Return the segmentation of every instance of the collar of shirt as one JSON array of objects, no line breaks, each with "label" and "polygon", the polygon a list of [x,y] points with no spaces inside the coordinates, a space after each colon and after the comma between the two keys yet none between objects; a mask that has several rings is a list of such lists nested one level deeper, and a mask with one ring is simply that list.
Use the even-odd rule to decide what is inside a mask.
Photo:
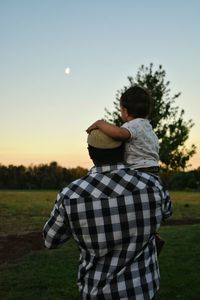
[{"label": "collar of shirt", "polygon": [[108,165],[108,164],[100,166],[96,166],[92,167],[90,171],[89,170],[88,175],[90,174],[99,173],[105,173],[114,171],[119,170],[126,169],[127,167],[127,166],[121,163],[117,163],[119,164],[112,165]]}]

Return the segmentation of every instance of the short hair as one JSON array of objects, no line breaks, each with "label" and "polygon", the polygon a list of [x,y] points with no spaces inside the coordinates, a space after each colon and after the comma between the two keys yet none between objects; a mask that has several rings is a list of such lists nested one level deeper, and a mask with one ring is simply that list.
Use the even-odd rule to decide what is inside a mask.
[{"label": "short hair", "polygon": [[124,143],[123,143],[118,147],[110,149],[104,149],[96,148],[90,145],[88,145],[88,150],[90,157],[96,165],[107,164],[115,164],[121,162],[123,162],[124,158]]},{"label": "short hair", "polygon": [[121,96],[120,101],[120,105],[123,107],[127,109],[128,114],[129,114],[136,118],[146,118],[150,116],[152,109],[152,99],[150,95],[147,90],[139,86],[135,85],[126,90]]}]

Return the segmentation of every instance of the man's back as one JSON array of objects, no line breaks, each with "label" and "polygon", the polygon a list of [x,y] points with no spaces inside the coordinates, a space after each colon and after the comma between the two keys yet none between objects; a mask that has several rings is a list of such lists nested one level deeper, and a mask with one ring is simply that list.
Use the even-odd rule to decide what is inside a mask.
[{"label": "man's back", "polygon": [[154,234],[158,229],[163,217],[169,216],[171,212],[171,203],[167,194],[157,179],[152,176],[132,170],[123,165],[119,165],[93,168],[88,175],[70,184],[59,196],[57,204],[52,213],[52,218],[45,226],[44,233],[46,246],[50,248],[72,236],[79,246],[80,254],[78,284],[83,299],[151,299],[159,286],[159,271],[155,246]]}]

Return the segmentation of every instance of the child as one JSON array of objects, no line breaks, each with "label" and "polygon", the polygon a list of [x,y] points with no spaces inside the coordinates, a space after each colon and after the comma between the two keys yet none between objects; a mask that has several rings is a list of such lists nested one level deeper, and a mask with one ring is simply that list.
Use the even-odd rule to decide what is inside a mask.
[{"label": "child", "polygon": [[106,134],[113,138],[117,140],[125,141],[125,154],[124,159],[126,163],[130,165],[135,169],[145,172],[152,173],[158,175],[159,173],[159,142],[157,137],[153,130],[148,118],[151,112],[152,102],[150,96],[146,90],[138,86],[131,87],[122,94],[120,101],[121,117],[124,123],[121,127],[116,126],[107,122],[103,120],[99,120],[94,123],[86,130],[88,133],[92,130],[97,128]]}]

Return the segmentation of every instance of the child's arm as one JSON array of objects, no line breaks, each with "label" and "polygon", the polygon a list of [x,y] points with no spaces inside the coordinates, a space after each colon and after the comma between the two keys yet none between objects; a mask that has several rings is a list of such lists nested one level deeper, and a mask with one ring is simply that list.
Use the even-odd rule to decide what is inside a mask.
[{"label": "child's arm", "polygon": [[99,129],[100,130],[107,135],[113,138],[113,139],[120,140],[124,141],[129,139],[130,137],[130,133],[126,128],[118,127],[115,125],[109,123],[103,120],[99,120],[95,122],[90,126],[88,128],[86,131],[88,133],[95,129]]}]

